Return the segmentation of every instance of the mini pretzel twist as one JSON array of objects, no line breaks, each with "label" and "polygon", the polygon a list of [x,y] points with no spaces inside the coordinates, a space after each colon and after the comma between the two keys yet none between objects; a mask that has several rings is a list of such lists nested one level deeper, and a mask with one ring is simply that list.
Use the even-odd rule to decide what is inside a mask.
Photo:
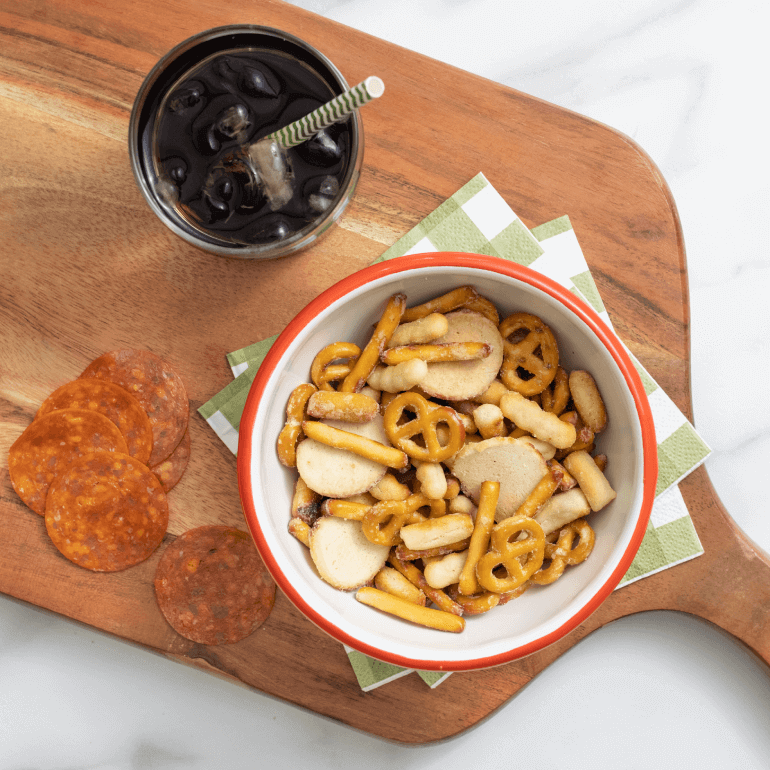
[{"label": "mini pretzel twist", "polygon": [[[555,378],[558,366],[559,356],[556,340],[550,328],[536,316],[523,312],[518,312],[507,317],[499,326],[499,331],[504,340],[504,356],[500,377],[505,386],[526,396],[531,396],[541,393]],[[530,374],[531,378],[524,380],[517,372],[518,368]]]},{"label": "mini pretzel twist", "polygon": [[[329,345],[322,349],[315,357],[311,366],[311,379],[319,390],[330,391],[336,390],[332,383],[341,381],[349,375],[361,352],[360,348],[353,343],[345,342],[337,342]],[[336,361],[346,361],[346,363],[333,364]]]},{"label": "mini pretzel twist", "polygon": [[[478,581],[482,588],[497,593],[505,593],[520,587],[542,565],[544,554],[544,532],[536,520],[525,517],[513,516],[505,519],[493,528],[490,540],[491,549],[478,562],[476,571]],[[495,574],[495,570],[501,566],[505,568],[508,575],[501,577]],[[524,531],[528,535],[520,540],[516,540]]]},{"label": "mini pretzel twist", "polygon": [[277,452],[280,462],[287,467],[296,467],[296,447],[302,432],[302,424],[305,414],[307,403],[312,394],[316,392],[316,387],[308,383],[303,383],[295,388],[290,395],[286,410],[287,421],[280,433],[277,440]]},{"label": "mini pretzel twist", "polygon": [[465,615],[476,615],[485,613],[497,606],[500,602],[501,595],[489,591],[482,593],[467,596],[460,593],[456,585],[448,587],[447,592],[451,599],[458,603],[462,608]]},{"label": "mini pretzel twist", "polygon": [[565,370],[559,366],[553,381],[541,392],[541,406],[543,410],[560,416],[564,411],[570,399],[571,395],[569,387],[569,378]]},{"label": "mini pretzel twist", "polygon": [[541,568],[531,575],[531,581],[539,585],[546,585],[552,583],[562,575],[567,565],[575,565],[584,561],[590,554],[593,548],[595,540],[595,535],[593,530],[583,517],[562,528],[555,543],[546,543],[544,550],[544,560],[550,560],[550,564],[545,568]]},{"label": "mini pretzel twist", "polygon": [[[384,424],[386,432],[392,444],[402,450],[413,459],[425,462],[441,462],[458,452],[465,439],[465,430],[456,412],[449,407],[432,405],[427,399],[415,392],[406,392],[400,394],[389,403],[384,414]],[[440,443],[437,428],[442,424],[448,427],[449,437],[445,444]],[[406,409],[416,414],[415,418],[399,425],[399,420]],[[419,434],[422,438],[425,446],[421,446],[411,438]]]},{"label": "mini pretzel twist", "polygon": [[400,533],[401,528],[406,525],[422,521],[426,518],[419,513],[419,509],[425,506],[444,503],[443,500],[432,500],[421,494],[414,494],[405,500],[383,500],[372,506],[364,515],[362,521],[363,534],[373,543],[381,545],[395,546],[401,542]]}]

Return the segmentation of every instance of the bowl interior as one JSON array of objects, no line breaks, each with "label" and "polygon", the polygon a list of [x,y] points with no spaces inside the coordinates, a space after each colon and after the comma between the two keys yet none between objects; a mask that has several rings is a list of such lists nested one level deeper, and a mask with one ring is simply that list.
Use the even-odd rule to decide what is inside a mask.
[{"label": "bowl interior", "polygon": [[[617,583],[638,545],[641,519],[650,515],[644,500],[644,457],[642,432],[637,408],[621,369],[593,329],[554,297],[513,276],[469,267],[434,265],[392,273],[354,288],[350,293],[328,305],[303,325],[275,365],[257,376],[263,388],[256,412],[246,409],[241,442],[248,441],[247,468],[238,467],[245,513],[258,546],[280,586],[308,617],[337,639],[381,660],[428,669],[466,669],[495,664],[528,654],[558,638],[580,622]],[[414,625],[356,603],[353,593],[338,592],[319,578],[306,548],[286,532],[296,471],[279,464],[274,445],[285,420],[285,405],[294,386],[309,381],[309,368],[318,350],[335,341],[352,341],[363,347],[388,298],[397,291],[406,293],[409,307],[468,283],[496,304],[502,317],[521,309],[543,318],[558,338],[561,364],[567,369],[586,368],[597,380],[609,414],[608,427],[598,440],[597,449],[609,456],[607,475],[618,496],[610,505],[588,518],[597,535],[594,551],[585,563],[568,569],[556,583],[543,587],[534,586],[522,596],[486,614],[467,619],[466,629],[460,634],[448,634]]]}]

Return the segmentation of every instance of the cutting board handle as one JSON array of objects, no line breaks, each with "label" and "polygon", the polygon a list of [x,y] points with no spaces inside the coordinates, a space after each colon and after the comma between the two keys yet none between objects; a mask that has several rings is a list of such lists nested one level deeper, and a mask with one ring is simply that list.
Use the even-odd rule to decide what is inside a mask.
[{"label": "cutting board handle", "polygon": [[770,666],[770,557],[744,534],[722,505],[705,471],[702,467],[681,485],[689,508],[698,512],[695,524],[704,549],[702,556],[668,571],[676,576],[676,584],[669,586],[665,596],[665,605],[659,608],[680,610],[700,617],[718,626],[745,644],[766,663]]}]

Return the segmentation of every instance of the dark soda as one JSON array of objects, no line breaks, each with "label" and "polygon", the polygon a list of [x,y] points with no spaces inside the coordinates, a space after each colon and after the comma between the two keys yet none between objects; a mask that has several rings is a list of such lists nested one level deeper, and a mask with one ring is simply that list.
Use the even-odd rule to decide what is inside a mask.
[{"label": "dark soda", "polygon": [[251,47],[223,51],[209,56],[179,78],[162,101],[155,121],[153,143],[155,172],[162,186],[162,197],[182,219],[195,228],[232,244],[266,244],[290,237],[310,225],[332,206],[341,192],[351,157],[351,118],[338,122],[304,143],[285,152],[294,193],[289,201],[275,210],[259,185],[259,177],[248,162],[243,148],[315,110],[339,93],[307,64],[279,50]]}]

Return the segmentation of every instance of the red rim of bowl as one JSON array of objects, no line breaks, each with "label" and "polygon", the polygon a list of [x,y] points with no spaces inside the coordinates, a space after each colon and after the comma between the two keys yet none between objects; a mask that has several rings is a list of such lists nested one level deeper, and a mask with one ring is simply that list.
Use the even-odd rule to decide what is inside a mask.
[{"label": "red rim of bowl", "polygon": [[[440,252],[406,256],[378,263],[352,274],[326,290],[299,312],[273,344],[264,359],[250,389],[240,423],[237,464],[239,493],[246,520],[255,543],[269,571],[282,591],[307,618],[335,639],[371,657],[396,665],[424,670],[464,671],[501,665],[534,653],[557,641],[578,626],[598,608],[614,589],[630,566],[644,536],[651,512],[657,481],[657,448],[652,414],[641,379],[622,343],[593,310],[574,295],[550,279],[528,268],[493,257],[455,252]],[[428,267],[467,267],[510,276],[540,290],[562,303],[587,325],[602,342],[621,371],[634,401],[639,419],[643,446],[643,495],[640,514],[628,545],[616,568],[589,601],[557,629],[526,644],[499,654],[462,661],[442,661],[415,659],[384,651],[361,642],[331,623],[308,604],[286,578],[266,543],[252,497],[251,465],[253,428],[261,399],[270,378],[287,348],[311,320],[333,303],[354,290],[374,280],[410,270]]]}]

